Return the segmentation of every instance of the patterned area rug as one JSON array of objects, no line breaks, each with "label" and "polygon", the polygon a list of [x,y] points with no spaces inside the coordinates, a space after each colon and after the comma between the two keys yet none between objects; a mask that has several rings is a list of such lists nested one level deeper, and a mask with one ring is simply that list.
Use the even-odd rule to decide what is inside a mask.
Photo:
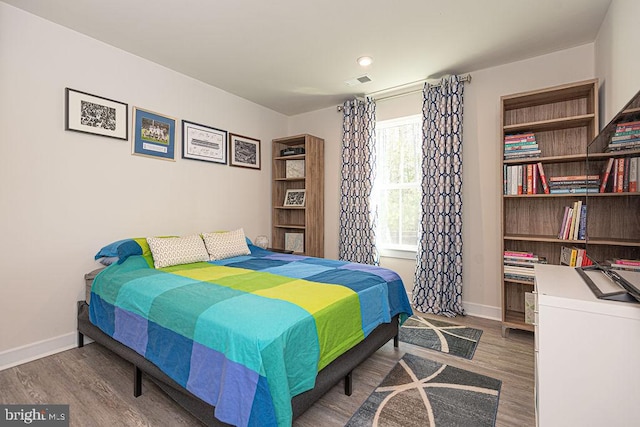
[{"label": "patterned area rug", "polygon": [[424,318],[416,316],[411,316],[401,327],[399,333],[399,340],[404,342],[454,355],[468,359],[472,359],[479,340],[482,334],[482,330],[467,327],[444,322],[437,320]]},{"label": "patterned area rug", "polygon": [[501,382],[499,380],[428,360],[409,354],[405,354],[383,381],[351,418],[345,427],[406,427],[471,426],[476,427],[487,426],[491,427],[495,426]]}]

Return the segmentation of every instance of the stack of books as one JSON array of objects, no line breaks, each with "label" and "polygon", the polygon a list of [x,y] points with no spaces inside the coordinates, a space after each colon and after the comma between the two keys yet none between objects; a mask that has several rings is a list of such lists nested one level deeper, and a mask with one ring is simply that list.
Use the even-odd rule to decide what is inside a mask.
[{"label": "stack of books", "polygon": [[617,151],[635,149],[640,148],[640,121],[634,121],[630,122],[619,123],[616,127],[616,130],[608,146],[607,151]]},{"label": "stack of books", "polygon": [[573,267],[585,267],[591,265],[593,265],[593,261],[587,256],[585,249],[577,248],[561,247],[560,264],[565,265]]},{"label": "stack of books", "polygon": [[599,175],[573,175],[571,176],[563,176],[549,177],[548,182],[551,194],[567,194],[574,193],[578,194],[593,193],[599,193],[601,181]]},{"label": "stack of books", "polygon": [[547,262],[546,258],[538,256],[531,252],[515,251],[504,251],[504,278],[507,280],[514,280],[530,282],[534,282],[534,266],[536,263],[541,264],[546,264]]},{"label": "stack of books", "polygon": [[550,193],[550,189],[547,180],[542,163],[536,163],[521,165],[504,165],[504,194],[508,195]]},{"label": "stack of books", "polygon": [[521,158],[539,157],[541,152],[537,143],[534,133],[521,133],[523,134],[509,135],[505,135],[504,140],[504,158],[505,160]]},{"label": "stack of books", "polygon": [[558,234],[558,239],[563,240],[585,240],[586,236],[586,219],[587,205],[580,200],[576,201],[572,206],[565,207],[561,224]]},{"label": "stack of books", "polygon": [[615,258],[608,262],[609,266],[614,269],[633,271],[640,272],[640,260],[634,259],[627,259]]},{"label": "stack of books", "polygon": [[600,193],[611,192],[615,193],[626,192],[639,192],[638,181],[640,181],[640,157],[621,157],[619,158],[610,158],[607,162],[603,171],[599,191]]}]

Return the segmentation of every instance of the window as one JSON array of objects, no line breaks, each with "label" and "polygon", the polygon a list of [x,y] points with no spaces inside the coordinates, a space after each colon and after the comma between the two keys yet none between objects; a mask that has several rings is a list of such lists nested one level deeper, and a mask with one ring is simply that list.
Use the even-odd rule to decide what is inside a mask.
[{"label": "window", "polygon": [[[383,256],[391,256],[413,258],[417,249],[420,211],[421,187],[421,176],[422,118],[420,114],[403,118],[378,122],[376,126],[377,160],[377,171],[376,190],[378,198],[378,217],[377,244]],[[402,251],[410,251],[409,255]]]}]

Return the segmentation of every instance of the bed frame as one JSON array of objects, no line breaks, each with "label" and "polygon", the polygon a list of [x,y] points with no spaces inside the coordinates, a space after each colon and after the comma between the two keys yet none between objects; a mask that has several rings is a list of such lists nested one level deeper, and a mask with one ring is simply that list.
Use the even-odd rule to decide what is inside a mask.
[{"label": "bed frame", "polygon": [[[174,400],[207,426],[230,426],[214,418],[214,407],[194,395],[174,381],[153,364],[133,350],[110,337],[89,321],[89,305],[84,301],[78,301],[77,306],[78,334],[78,346],[83,348],[85,335],[133,364],[133,391],[135,398],[142,394],[142,371],[166,393]],[[352,370],[390,340],[394,339],[394,347],[398,348],[398,316],[395,316],[390,323],[381,324],[368,335],[366,339],[337,358],[318,373],[314,388],[292,398],[293,419],[299,416],[315,403],[318,399],[344,378],[344,393],[351,396],[352,386]]]}]

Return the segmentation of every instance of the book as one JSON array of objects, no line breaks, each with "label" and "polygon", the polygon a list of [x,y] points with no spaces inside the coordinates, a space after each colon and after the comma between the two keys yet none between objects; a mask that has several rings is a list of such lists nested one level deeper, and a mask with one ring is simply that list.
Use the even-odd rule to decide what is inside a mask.
[{"label": "book", "polygon": [[628,172],[629,170],[628,179],[628,192],[637,192],[638,190],[637,182],[638,178],[638,157],[632,157],[629,161],[629,165]]},{"label": "book", "polygon": [[568,247],[563,246],[561,249],[560,258],[560,265],[563,265],[570,266],[571,261],[572,249]]},{"label": "book", "polygon": [[582,208],[582,200],[579,200],[575,202],[575,206],[576,214],[574,218],[573,231],[572,236],[572,240],[578,240],[579,226],[581,220]]},{"label": "book", "polygon": [[570,209],[567,205],[564,209],[563,217],[560,228],[558,234],[558,239],[564,239],[565,229],[567,222],[568,218],[568,214]]},{"label": "book", "polygon": [[538,146],[537,142],[533,139],[525,139],[521,140],[516,140],[507,142],[506,141],[504,145],[506,150],[508,146],[509,147],[528,146]]},{"label": "book", "polygon": [[616,258],[612,261],[617,264],[624,265],[635,266],[640,267],[640,260]]},{"label": "book", "polygon": [[549,177],[549,182],[568,181],[580,181],[582,182],[592,180],[597,180],[601,179],[599,175],[571,175],[569,176],[561,176]]},{"label": "book", "polygon": [[579,210],[577,206],[578,201],[574,202],[572,209],[573,207],[572,213],[571,222],[567,239],[572,240],[573,240],[574,232],[576,221],[577,215],[579,211]]},{"label": "book", "polygon": [[532,258],[534,257],[534,253],[530,252],[520,251],[504,251],[504,256],[507,257],[521,257]]},{"label": "book", "polygon": [[505,152],[517,151],[522,152],[532,151],[539,150],[539,149],[537,144],[529,145],[521,145],[515,144],[517,145],[505,145],[505,149],[504,147]]},{"label": "book", "polygon": [[563,231],[562,240],[567,240],[569,237],[569,233],[573,216],[573,207],[569,207],[568,215],[566,224]]},{"label": "book", "polygon": [[581,208],[581,212],[578,230],[578,234],[577,239],[580,240],[585,240],[586,238],[586,224],[587,206],[586,204],[582,204]]},{"label": "book", "polygon": [[583,187],[585,188],[564,188],[550,189],[550,194],[580,194],[593,193],[597,193],[599,192],[599,188]]},{"label": "book", "polygon": [[531,164],[527,164],[526,167],[526,194],[533,194],[533,165]]},{"label": "book", "polygon": [[619,142],[617,141],[624,142],[636,140],[640,140],[640,129],[634,131],[617,133],[611,139],[611,142],[614,143]]},{"label": "book", "polygon": [[545,174],[542,162],[538,162],[537,164],[541,181],[543,190],[545,194],[549,194],[549,188],[547,178]]},{"label": "book", "polygon": [[620,158],[616,160],[618,164],[616,180],[616,187],[615,192],[619,192],[619,193],[623,192],[624,180],[624,158]]},{"label": "book", "polygon": [[530,139],[535,139],[535,134],[531,132],[527,133],[507,135],[504,136],[504,140],[505,142],[509,141],[525,139],[532,138]]},{"label": "book", "polygon": [[599,191],[600,193],[604,193],[606,188],[607,182],[614,162],[614,158],[609,158],[606,166],[603,172],[600,186]]}]

